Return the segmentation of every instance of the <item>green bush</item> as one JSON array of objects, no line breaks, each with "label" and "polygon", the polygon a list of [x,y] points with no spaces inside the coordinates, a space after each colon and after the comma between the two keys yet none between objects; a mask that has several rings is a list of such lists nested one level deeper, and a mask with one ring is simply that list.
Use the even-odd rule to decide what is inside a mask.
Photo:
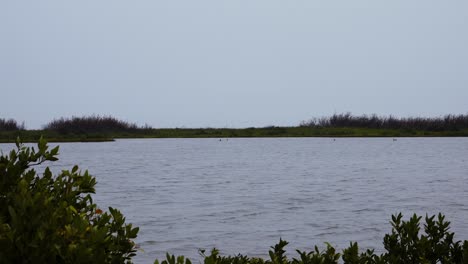
[{"label": "green bush", "polygon": [[[309,252],[296,250],[299,258],[288,259],[284,248],[289,243],[281,239],[269,252],[269,259],[255,258],[250,258],[244,255],[230,256],[220,256],[218,249],[213,249],[210,255],[205,255],[205,251],[201,249],[200,253],[204,259],[204,264],[335,264],[340,263],[340,257],[343,264],[434,264],[438,263],[445,264],[468,264],[468,241],[465,240],[463,244],[459,241],[453,242],[454,233],[449,232],[449,222],[445,221],[444,216],[439,214],[436,221],[434,216],[425,218],[424,234],[420,234],[420,219],[422,218],[415,215],[407,221],[402,221],[402,214],[396,216],[392,216],[392,233],[384,236],[384,245],[386,252],[380,255],[375,254],[373,250],[369,250],[362,252],[359,251],[358,242],[350,243],[349,247],[343,250],[342,254],[338,253],[336,249],[328,243],[326,243],[326,249],[320,250],[316,245],[313,250]],[[190,260],[186,259],[182,256],[176,257],[173,255],[166,254],[166,259],[160,264],[191,264]],[[159,264],[158,259],[154,263]]]},{"label": "green bush", "polygon": [[[445,264],[468,264],[468,241],[465,240],[463,244],[459,241],[453,242],[454,233],[449,232],[449,222],[445,221],[444,215],[433,216],[425,218],[424,234],[420,234],[420,223],[421,217],[414,215],[407,221],[402,221],[402,214],[396,216],[392,216],[392,233],[384,236],[384,245],[386,252],[380,255],[375,254],[373,250],[369,250],[362,252],[359,251],[358,242],[350,243],[349,247],[343,250],[342,254],[338,253],[336,249],[328,243],[326,243],[326,249],[321,251],[317,246],[310,252],[296,250],[299,258],[288,259],[284,249],[288,242],[282,240],[269,251],[269,259],[265,260],[261,258],[250,258],[244,255],[230,256],[220,256],[218,249],[213,249],[210,255],[205,255],[204,251],[200,252],[204,260],[204,264],[335,264],[340,263],[340,257],[343,264],[434,264],[438,263]],[[190,260],[186,259],[182,256],[176,258],[174,255],[167,254],[166,259],[160,264],[191,264]],[[158,259],[154,263],[159,264]]]},{"label": "green bush", "polygon": [[34,167],[47,161],[57,161],[58,147],[49,150],[45,140],[39,139],[38,150],[24,146],[17,141],[17,149],[11,151],[8,155],[0,157],[0,263],[131,263],[131,257],[135,255],[135,245],[132,240],[137,236],[138,228],[133,228],[131,224],[126,224],[125,219],[118,210],[109,207],[109,212],[103,212],[93,202],[90,194],[94,193],[95,179],[87,172],[81,173],[76,165],[71,171],[63,171],[54,177],[47,166],[41,174],[37,173]]}]

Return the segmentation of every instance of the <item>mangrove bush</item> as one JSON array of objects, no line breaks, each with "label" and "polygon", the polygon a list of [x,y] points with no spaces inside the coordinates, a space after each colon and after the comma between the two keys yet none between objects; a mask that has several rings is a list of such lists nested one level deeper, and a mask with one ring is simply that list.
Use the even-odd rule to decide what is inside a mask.
[{"label": "mangrove bush", "polygon": [[131,263],[131,257],[135,255],[136,249],[133,239],[137,236],[138,228],[133,228],[131,224],[126,224],[123,216],[117,209],[109,208],[109,212],[104,212],[94,204],[91,195],[95,190],[96,180],[86,170],[83,174],[77,166],[53,176],[51,170],[47,167],[40,173],[36,172],[35,167],[45,162],[57,160],[58,146],[50,150],[45,141],[41,137],[36,149],[23,146],[18,140],[16,144],[17,148],[6,155],[0,156],[0,263]]},{"label": "mangrove bush", "polygon": [[[414,215],[407,221],[402,220],[402,214],[392,215],[392,232],[384,236],[383,243],[386,252],[377,255],[374,250],[359,251],[358,242],[351,242],[349,247],[344,249],[340,254],[331,244],[325,243],[327,248],[320,250],[316,245],[312,251],[304,251],[296,250],[297,257],[290,258],[286,255],[285,246],[289,243],[280,239],[279,243],[272,247],[268,253],[269,259],[245,256],[240,254],[235,256],[221,256],[218,249],[213,249],[209,255],[205,255],[205,250],[200,252],[204,259],[203,264],[336,264],[340,263],[349,264],[462,264],[468,264],[468,241],[454,241],[454,233],[449,231],[450,222],[446,221],[442,214],[435,216],[426,216],[422,233],[421,230],[420,221],[422,217]],[[166,258],[161,264],[191,264],[190,260],[182,256],[176,257],[167,253]],[[154,264],[160,264],[157,259]]]}]

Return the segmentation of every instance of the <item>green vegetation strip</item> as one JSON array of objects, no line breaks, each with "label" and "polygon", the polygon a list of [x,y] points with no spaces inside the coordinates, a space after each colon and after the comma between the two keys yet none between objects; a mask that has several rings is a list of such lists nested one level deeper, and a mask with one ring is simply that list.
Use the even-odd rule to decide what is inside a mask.
[{"label": "green vegetation strip", "polygon": [[24,125],[12,119],[0,119],[0,143],[13,142],[20,136],[24,142],[35,142],[42,136],[52,142],[93,142],[110,141],[120,138],[221,138],[252,137],[464,137],[468,136],[468,115],[447,115],[443,117],[427,118],[420,117],[398,118],[373,115],[354,116],[349,113],[344,114],[335,114],[329,117],[316,118],[302,122],[299,126],[285,127],[272,126],[255,128],[176,128],[156,129],[146,125],[141,127],[133,123],[120,120],[110,116],[88,116],[56,119],[46,124],[42,130],[27,130]]},{"label": "green vegetation strip", "polygon": [[427,131],[387,129],[351,128],[321,128],[299,127],[269,127],[265,128],[248,128],[240,129],[218,128],[206,128],[192,129],[188,128],[162,129],[137,129],[130,131],[117,132],[69,133],[61,133],[56,131],[46,130],[38,130],[6,131],[0,132],[0,143],[14,143],[17,137],[21,137],[24,142],[35,142],[42,136],[51,142],[103,142],[121,138],[239,138],[262,137],[464,137],[468,136],[468,129],[453,131]]},{"label": "green vegetation strip", "polygon": [[40,130],[22,130],[20,131],[0,131],[0,143],[14,143],[18,137],[22,139],[22,142],[29,143],[37,142],[41,137],[45,137],[48,142],[103,142],[114,141],[114,138],[107,134],[62,134],[54,131]]}]

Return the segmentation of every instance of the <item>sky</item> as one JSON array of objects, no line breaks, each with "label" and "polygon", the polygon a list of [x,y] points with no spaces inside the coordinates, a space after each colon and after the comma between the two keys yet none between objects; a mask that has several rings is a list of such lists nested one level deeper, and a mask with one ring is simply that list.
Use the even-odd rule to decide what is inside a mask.
[{"label": "sky", "polygon": [[298,125],[302,120],[345,112],[401,116],[438,116],[451,113],[468,114],[468,0],[442,0],[335,0],[331,1],[299,0],[135,0],[82,0],[78,1],[42,0],[38,1],[0,1],[0,118],[13,118],[35,130],[55,118],[88,115],[111,115],[123,120],[158,127],[250,127]]}]

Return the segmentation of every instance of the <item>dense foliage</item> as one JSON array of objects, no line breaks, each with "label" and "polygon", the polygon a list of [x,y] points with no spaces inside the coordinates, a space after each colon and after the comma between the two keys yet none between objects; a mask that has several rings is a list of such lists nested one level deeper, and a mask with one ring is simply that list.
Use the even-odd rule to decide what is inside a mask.
[{"label": "dense foliage", "polygon": [[138,228],[133,228],[131,224],[126,224],[125,219],[118,210],[109,207],[109,212],[104,212],[94,204],[90,195],[94,193],[95,179],[86,171],[82,174],[77,166],[53,176],[51,170],[47,167],[40,174],[33,168],[47,161],[57,161],[58,147],[49,150],[45,141],[41,139],[38,144],[38,150],[24,146],[17,141],[17,149],[12,151],[7,155],[0,157],[0,263],[130,263],[131,257],[135,255],[135,245],[133,241],[138,232]]},{"label": "dense foliage", "polygon": [[8,119],[0,118],[0,131],[11,131],[24,130],[25,128],[24,124],[18,124],[18,122],[16,120],[12,119]]},{"label": "dense foliage", "polygon": [[468,129],[468,115],[446,115],[442,117],[416,117],[398,118],[390,116],[386,117],[385,116],[369,115],[355,116],[350,113],[346,113],[344,114],[335,114],[329,117],[315,118],[308,121],[302,122],[301,126],[312,127],[319,127],[323,128],[340,127],[372,128],[377,129],[402,129],[413,130],[434,131],[455,130]]},{"label": "dense foliage", "polygon": [[[80,117],[64,118],[56,119],[48,123],[44,128],[46,130],[52,130],[57,131],[61,133],[88,133],[123,132],[134,131],[140,129],[136,124],[123,121],[113,117],[109,116],[104,117],[98,116],[83,116],[85,117]],[[150,127],[145,127],[146,129]]]},{"label": "dense foliage", "polygon": [[[392,231],[384,237],[383,242],[386,252],[379,255],[374,253],[374,250],[359,251],[358,243],[354,242],[340,253],[332,246],[326,242],[326,248],[321,250],[316,246],[310,252],[296,250],[298,256],[289,260],[284,249],[288,242],[282,240],[269,251],[269,259],[253,258],[244,255],[230,256],[220,256],[218,249],[213,249],[210,255],[206,255],[201,251],[205,264],[336,264],[341,262],[347,264],[440,264],[468,264],[468,241],[454,241],[454,233],[449,231],[449,224],[441,214],[425,218],[424,233],[421,235],[420,224],[421,217],[414,215],[407,221],[402,220],[402,214],[392,216]],[[161,264],[189,264],[192,262],[182,256],[177,257],[167,254],[166,259]],[[159,264],[157,259],[154,264]]]}]

